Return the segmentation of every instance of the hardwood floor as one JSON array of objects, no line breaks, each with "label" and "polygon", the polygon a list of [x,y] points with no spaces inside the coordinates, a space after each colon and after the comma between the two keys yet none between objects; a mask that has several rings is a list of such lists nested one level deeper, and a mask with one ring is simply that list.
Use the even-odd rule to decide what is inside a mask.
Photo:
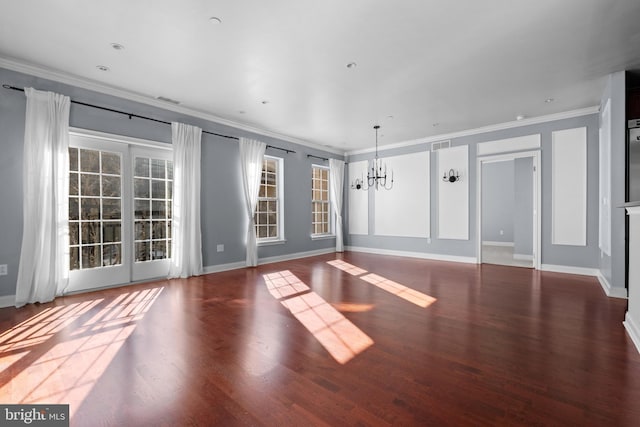
[{"label": "hardwood floor", "polygon": [[605,297],[596,278],[493,265],[472,265],[353,253],[333,254],[179,280],[169,280],[60,298],[49,304],[0,309],[0,403],[69,403],[74,426],[101,426],[266,425],[270,426],[413,425],[429,426],[510,425],[640,426],[640,356],[622,327],[627,301]]}]

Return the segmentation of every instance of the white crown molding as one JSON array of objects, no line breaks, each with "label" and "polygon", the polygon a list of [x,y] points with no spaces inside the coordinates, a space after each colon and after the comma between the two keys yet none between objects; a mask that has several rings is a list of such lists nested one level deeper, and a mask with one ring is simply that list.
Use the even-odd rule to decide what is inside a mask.
[{"label": "white crown molding", "polygon": [[[584,116],[598,113],[600,109],[599,105],[585,108],[525,119],[517,121],[513,121],[466,130],[445,134],[438,135],[391,144],[378,147],[378,152],[405,147],[442,141],[457,138],[476,135],[496,131],[515,128],[554,121]],[[346,152],[345,155],[349,156],[359,154],[363,154],[375,152],[375,148],[369,148],[356,150]]]},{"label": "white crown molding", "polygon": [[91,80],[14,59],[0,56],[0,67],[26,74],[89,90],[143,104],[205,120],[256,134],[293,143],[311,148],[344,156],[345,151],[325,146],[285,135],[272,131],[237,122],[198,110],[161,101],[149,96],[107,85]]}]

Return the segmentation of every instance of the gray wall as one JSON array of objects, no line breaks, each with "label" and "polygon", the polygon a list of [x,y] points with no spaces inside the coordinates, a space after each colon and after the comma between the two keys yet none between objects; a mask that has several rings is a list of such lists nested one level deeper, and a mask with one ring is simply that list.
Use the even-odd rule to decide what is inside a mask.
[{"label": "gray wall", "polygon": [[533,161],[531,157],[526,158],[519,158],[514,160],[514,200],[515,204],[514,209],[514,254],[525,255],[533,255],[533,187]]},{"label": "gray wall", "polygon": [[[545,264],[591,268],[597,268],[599,264],[598,233],[598,113],[583,116],[460,137],[451,139],[452,146],[469,144],[469,208],[469,226],[470,240],[449,240],[413,238],[401,238],[374,236],[371,228],[368,236],[352,235],[346,235],[346,245],[386,250],[469,257],[477,257],[476,241],[477,237],[476,218],[477,191],[476,186],[476,147],[477,143],[535,134],[541,134],[542,212],[542,235],[541,262]],[[587,126],[587,245],[583,247],[558,245],[551,245],[551,147],[553,131],[575,128]],[[436,176],[436,156],[431,156],[431,236],[437,236],[435,226],[437,222],[437,197],[435,184],[440,177]],[[381,158],[430,149],[430,144],[425,143],[411,146],[380,151]],[[369,206],[369,224],[372,224],[375,213],[373,207],[375,191],[370,189]],[[356,161],[374,158],[373,153],[350,155],[348,161]],[[624,168],[624,159],[615,164]],[[403,185],[400,181],[393,185]],[[347,193],[354,191],[346,188]]]},{"label": "gray wall", "polygon": [[[293,149],[297,153],[291,154],[268,149],[266,154],[284,157],[284,187],[285,191],[284,210],[286,243],[260,247],[258,252],[260,258],[286,255],[335,247],[335,239],[315,240],[310,239],[311,223],[311,161],[306,154],[338,158],[342,156],[267,137],[181,114],[0,68],[0,82],[18,87],[32,87],[68,95],[71,99],[168,121],[178,121],[199,126],[205,130],[228,135],[250,137],[278,147]],[[203,133],[202,140],[202,191],[201,208],[204,267],[245,261],[245,238],[247,223],[243,205],[237,141]],[[15,294],[23,225],[22,214],[22,166],[25,111],[26,99],[22,92],[0,89],[0,145],[2,152],[0,159],[0,263],[8,265],[8,276],[0,276],[0,296]],[[125,116],[72,104],[70,116],[70,126],[169,143],[171,139],[171,126],[138,119],[129,119]],[[224,244],[225,252],[216,252],[216,244]]]},{"label": "gray wall", "polygon": [[[626,265],[625,258],[625,212],[620,206],[625,203],[625,172],[626,140],[626,100],[625,71],[610,74],[607,79],[607,84],[602,98],[601,109],[605,106],[607,99],[611,100],[610,108],[611,118],[611,175],[610,179],[611,187],[611,256],[600,253],[599,267],[603,276],[613,288],[624,289],[626,285],[625,272]],[[600,195],[596,195],[597,200]]]},{"label": "gray wall", "polygon": [[514,160],[487,163],[482,166],[482,237],[483,241],[500,242],[514,242],[514,214],[515,201],[514,194],[515,190],[514,173]]}]

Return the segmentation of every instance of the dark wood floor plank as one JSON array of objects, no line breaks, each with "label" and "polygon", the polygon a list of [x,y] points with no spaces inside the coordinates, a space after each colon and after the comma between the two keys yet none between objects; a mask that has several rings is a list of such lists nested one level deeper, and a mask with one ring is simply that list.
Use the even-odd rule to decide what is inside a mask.
[{"label": "dark wood floor plank", "polygon": [[[70,403],[73,426],[216,425],[227,426],[350,425],[514,426],[523,425],[638,426],[640,417],[640,356],[622,327],[627,301],[605,297],[596,278],[493,265],[472,265],[355,253],[332,254],[178,280],[166,280],[58,298],[53,303],[0,310],[0,401],[4,403]],[[306,327],[286,307],[267,290],[264,275],[287,271],[310,288],[295,295],[302,301],[312,293],[335,308],[374,343],[345,363],[338,363],[308,328],[334,333],[343,330],[327,318]],[[425,308],[393,293],[409,292],[420,301],[436,299]],[[308,315],[315,318],[331,311],[311,308]],[[341,259],[343,270],[327,262]],[[346,263],[360,269],[348,271]]]}]

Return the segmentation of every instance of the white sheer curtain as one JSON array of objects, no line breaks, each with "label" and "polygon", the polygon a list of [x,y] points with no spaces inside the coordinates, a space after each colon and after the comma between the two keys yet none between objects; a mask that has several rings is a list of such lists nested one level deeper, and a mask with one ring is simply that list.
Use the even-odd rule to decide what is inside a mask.
[{"label": "white sheer curtain", "polygon": [[69,135],[68,131],[70,103],[69,97],[49,92],[38,91],[32,88],[25,88],[26,104],[23,169],[23,234],[19,268],[16,289],[16,308],[29,303],[51,301],[57,295],[61,294],[68,284],[69,268],[68,229],[68,155]]},{"label": "white sheer curtain", "polygon": [[201,128],[181,123],[172,122],[173,165],[174,170],[173,193],[172,255],[169,273],[169,277],[180,277],[184,278],[202,273],[201,225],[200,214],[201,164]]},{"label": "white sheer curtain", "polygon": [[240,159],[246,211],[249,225],[247,230],[246,253],[246,266],[256,266],[258,261],[257,250],[257,243],[254,217],[261,181],[261,176],[263,159],[266,147],[266,144],[259,141],[244,138],[240,138]]},{"label": "white sheer curtain", "polygon": [[336,159],[329,159],[330,177],[331,204],[335,213],[336,217],[335,231],[336,237],[336,252],[344,252],[343,241],[343,226],[342,211],[344,171],[344,161]]}]

